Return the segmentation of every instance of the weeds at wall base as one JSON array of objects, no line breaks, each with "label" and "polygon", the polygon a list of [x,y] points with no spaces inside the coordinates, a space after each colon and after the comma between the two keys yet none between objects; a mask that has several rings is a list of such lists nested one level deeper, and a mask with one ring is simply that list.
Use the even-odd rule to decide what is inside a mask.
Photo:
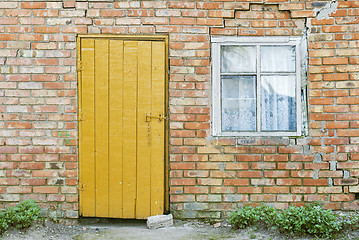
[{"label": "weeds at wall base", "polygon": [[335,213],[331,210],[324,209],[319,203],[314,203],[299,207],[291,206],[287,209],[283,210],[279,210],[267,205],[263,204],[257,207],[245,206],[233,213],[229,220],[229,221],[235,229],[245,228],[252,225],[260,224],[268,228],[277,229],[281,232],[289,235],[290,237],[298,234],[311,235],[318,238],[331,239],[336,238],[339,234],[345,230],[354,230],[358,229],[359,218],[359,214],[342,215]]},{"label": "weeds at wall base", "polygon": [[40,213],[41,209],[33,200],[26,200],[13,207],[9,207],[0,212],[0,237],[8,228],[13,227],[19,229],[27,228],[31,226],[33,222],[41,220],[43,221],[44,219],[40,217]]}]

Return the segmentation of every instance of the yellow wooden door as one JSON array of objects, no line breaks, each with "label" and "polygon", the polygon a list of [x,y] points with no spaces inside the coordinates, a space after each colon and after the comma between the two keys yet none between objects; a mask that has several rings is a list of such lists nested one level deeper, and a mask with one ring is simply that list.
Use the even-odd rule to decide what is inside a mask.
[{"label": "yellow wooden door", "polygon": [[131,39],[111,37],[89,37],[79,37],[79,156],[80,170],[79,174],[80,202],[80,215],[88,217],[132,218],[143,219],[149,216],[162,214],[164,210],[165,188],[165,110],[166,88],[166,39]]}]

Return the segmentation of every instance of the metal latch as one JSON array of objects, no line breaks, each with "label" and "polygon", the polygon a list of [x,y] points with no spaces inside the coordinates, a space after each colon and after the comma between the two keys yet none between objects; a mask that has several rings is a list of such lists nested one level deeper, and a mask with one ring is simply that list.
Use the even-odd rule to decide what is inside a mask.
[{"label": "metal latch", "polygon": [[146,122],[150,122],[151,120],[151,118],[155,118],[160,120],[160,121],[164,120],[168,120],[168,117],[165,117],[164,114],[160,114],[157,116],[152,116],[148,114],[146,114]]},{"label": "metal latch", "polygon": [[79,185],[80,189],[80,191],[85,191],[86,185],[84,183],[80,183]]}]

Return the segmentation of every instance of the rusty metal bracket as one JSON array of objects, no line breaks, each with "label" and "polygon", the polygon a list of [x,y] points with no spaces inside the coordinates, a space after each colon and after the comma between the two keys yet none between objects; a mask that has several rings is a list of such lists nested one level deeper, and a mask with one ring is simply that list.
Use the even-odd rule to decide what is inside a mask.
[{"label": "rusty metal bracket", "polygon": [[164,120],[168,120],[168,117],[165,117],[164,114],[160,114],[157,116],[152,116],[148,114],[146,114],[146,120],[144,121],[149,122],[151,121],[151,118],[155,118],[160,120],[160,121]]}]

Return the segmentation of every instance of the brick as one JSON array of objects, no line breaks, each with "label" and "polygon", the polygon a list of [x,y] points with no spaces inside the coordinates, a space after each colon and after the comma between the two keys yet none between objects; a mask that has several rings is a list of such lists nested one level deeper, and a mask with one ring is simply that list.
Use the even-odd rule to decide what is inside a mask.
[{"label": "brick", "polygon": [[351,105],[351,104],[355,105],[359,103],[359,101],[357,97],[338,97],[337,100],[337,104],[346,104]]},{"label": "brick", "polygon": [[6,10],[5,15],[9,17],[29,17],[31,15],[31,11],[29,10],[23,10],[17,9],[15,10]]},{"label": "brick", "polygon": [[242,186],[249,185],[249,180],[247,179],[224,179],[224,186]]},{"label": "brick", "polygon": [[26,9],[41,9],[45,8],[45,2],[22,2],[21,4],[21,8]]},{"label": "brick", "polygon": [[257,202],[272,202],[276,200],[276,196],[272,194],[260,194],[262,195],[258,194],[253,194],[251,195],[250,196],[250,201]]},{"label": "brick", "polygon": [[171,169],[195,169],[195,163],[185,162],[181,162],[179,163],[171,163],[170,165]]},{"label": "brick", "polygon": [[313,186],[328,185],[328,183],[327,179],[303,179],[303,185],[306,186]]},{"label": "brick", "polygon": [[197,178],[197,184],[200,185],[214,185],[212,186],[218,185],[222,185],[222,179],[208,178],[203,179],[199,178],[198,180]]},{"label": "brick", "polygon": [[237,161],[240,162],[255,161],[261,161],[261,156],[259,155],[237,155],[236,158]]},{"label": "brick", "polygon": [[44,151],[45,150],[41,147],[35,147],[29,146],[27,147],[19,147],[19,153],[32,153],[30,154],[39,153],[43,153]]},{"label": "brick", "polygon": [[314,187],[291,187],[291,193],[298,194],[303,194],[316,193],[316,188]]},{"label": "brick", "polygon": [[269,178],[274,178],[285,177],[289,177],[289,171],[264,171],[263,174],[264,172],[264,177]]},{"label": "brick", "polygon": [[6,9],[17,8],[19,3],[17,2],[0,2],[0,8],[3,9],[3,8]]},{"label": "brick", "polygon": [[31,127],[31,123],[27,122],[7,122],[6,124],[6,128],[12,129],[10,128],[19,129],[30,129]]},{"label": "brick", "polygon": [[59,27],[45,27],[35,26],[34,28],[34,32],[37,33],[59,33],[60,29]]},{"label": "brick", "polygon": [[289,193],[289,187],[264,187],[264,193],[283,193],[281,194]]},{"label": "brick", "polygon": [[[280,4],[279,5],[279,10],[300,10],[304,9],[304,4],[302,3],[282,3]],[[314,20],[313,18],[312,20]]]},{"label": "brick", "polygon": [[259,185],[259,186],[264,185],[275,185],[275,180],[273,179],[251,179],[251,184],[256,186]]},{"label": "brick", "polygon": [[277,21],[271,20],[273,21],[269,20],[256,20],[252,21],[252,27],[257,28],[265,27],[266,28],[276,27],[277,25]]},{"label": "brick", "polygon": [[85,11],[83,10],[61,10],[60,13],[61,17],[85,17]]},{"label": "brick", "polygon": [[46,184],[46,180],[45,179],[41,179],[36,178],[32,179],[21,179],[21,185],[28,185],[33,186],[44,185]]},{"label": "brick", "polygon": [[195,179],[171,179],[170,184],[173,185],[195,185]]},{"label": "brick", "polygon": [[24,162],[20,162],[19,164],[19,168],[22,169],[34,169],[38,170],[40,169],[44,169],[44,164],[42,163],[33,163],[29,162],[29,163]]},{"label": "brick", "polygon": [[318,187],[318,193],[322,194],[323,193],[342,193],[342,187]]},{"label": "brick", "polygon": [[247,202],[248,200],[248,195],[236,194],[230,194],[226,195],[223,195],[223,201],[226,202]]},{"label": "brick", "polygon": [[[153,10],[128,10],[128,11],[127,15],[131,17],[148,17],[153,16]],[[123,14],[121,15],[114,15],[117,16],[124,16]],[[108,10],[111,11],[116,11],[114,10]],[[103,15],[102,13],[103,11],[100,13]]]},{"label": "brick", "polygon": [[288,155],[265,155],[264,157],[264,161],[275,161],[273,162],[280,161],[288,161]]},{"label": "brick", "polygon": [[343,209],[346,210],[357,210],[359,209],[359,205],[357,201],[353,201],[355,202],[349,202],[343,203]]},{"label": "brick", "polygon": [[234,193],[236,192],[236,188],[234,187],[211,187],[210,189],[212,190],[209,192],[213,193],[217,193],[216,194],[220,193],[224,194],[222,193]]},{"label": "brick", "polygon": [[65,0],[64,2],[63,0],[63,7],[66,8],[75,8],[76,4],[76,1]]},{"label": "brick", "polygon": [[277,197],[277,201],[282,202],[280,201],[287,202],[297,202],[302,201],[302,196],[300,195],[278,195]]},{"label": "brick", "polygon": [[48,201],[53,202],[64,202],[65,200],[65,195],[55,194],[49,194],[47,198]]},{"label": "brick", "polygon": [[357,185],[358,183],[358,179],[356,178],[351,178],[347,179],[335,179],[334,182],[335,185]]},{"label": "brick", "polygon": [[225,26],[232,27],[248,27],[250,26],[250,22],[249,20],[233,19],[226,19],[225,22]]},{"label": "brick", "polygon": [[331,195],[330,197],[331,201],[353,201],[355,197],[354,194],[334,194],[336,195]]},{"label": "brick", "polygon": [[168,3],[168,7],[170,8],[179,9],[191,9],[195,8],[195,3],[193,2],[188,2],[176,1],[172,2],[172,1]]},{"label": "brick", "polygon": [[288,163],[278,163],[277,165],[277,169],[301,169],[303,168],[303,164],[302,163],[290,162]]},{"label": "brick", "polygon": [[34,185],[33,189],[33,193],[59,193],[59,191],[58,187],[41,186],[36,186],[36,188]]},{"label": "brick", "polygon": [[184,193],[193,194],[202,194],[209,193],[209,188],[207,187],[184,187]]},{"label": "brick", "polygon": [[302,153],[303,151],[301,147],[297,146],[298,147],[278,147],[278,153]]},{"label": "brick", "polygon": [[18,18],[0,18],[0,24],[7,25],[17,25],[18,23]]},{"label": "brick", "polygon": [[291,11],[291,17],[294,18],[312,17],[315,17],[315,11]]},{"label": "brick", "polygon": [[225,2],[223,7],[224,9],[235,10],[249,10],[249,8],[250,4],[245,2]]},{"label": "brick", "polygon": [[32,172],[32,176],[35,177],[56,177],[57,175],[57,171],[51,170],[37,170],[39,171],[33,170]]},{"label": "brick", "polygon": [[224,147],[224,153],[249,153],[249,147]]},{"label": "brick", "polygon": [[282,186],[288,186],[301,185],[302,183],[301,179],[277,179],[276,181],[277,185]]},{"label": "brick", "polygon": [[237,177],[244,178],[248,177],[249,178],[259,178],[263,177],[262,171],[238,171],[237,173]]},{"label": "brick", "polygon": [[223,3],[214,3],[216,2],[208,3],[201,2],[197,3],[197,8],[200,9],[221,9],[223,7]]},{"label": "brick", "polygon": [[236,14],[236,18],[245,19],[259,19],[263,18],[263,13],[257,12],[246,11],[240,12],[242,11],[237,11]]},{"label": "brick", "polygon": [[274,147],[251,147],[251,153],[274,153],[276,152],[276,148]]},{"label": "brick", "polygon": [[337,131],[337,135],[340,137],[341,136],[345,137],[350,136],[359,136],[359,130],[352,129],[350,130],[341,130],[341,129]]},{"label": "brick", "polygon": [[9,186],[10,185],[19,185],[19,179],[15,178],[1,178],[0,180],[0,184],[3,185]]},{"label": "brick", "polygon": [[198,171],[194,170],[192,171],[184,171],[184,177],[208,177],[209,175],[209,171],[204,171],[202,170]]},{"label": "brick", "polygon": [[165,8],[167,7],[167,3],[164,1],[153,2],[147,1],[149,2],[142,2],[142,7],[145,8]]},{"label": "brick", "polygon": [[31,193],[31,187],[17,186],[10,186],[6,188],[6,192],[11,194],[14,193],[20,193],[22,194],[27,193]]}]

